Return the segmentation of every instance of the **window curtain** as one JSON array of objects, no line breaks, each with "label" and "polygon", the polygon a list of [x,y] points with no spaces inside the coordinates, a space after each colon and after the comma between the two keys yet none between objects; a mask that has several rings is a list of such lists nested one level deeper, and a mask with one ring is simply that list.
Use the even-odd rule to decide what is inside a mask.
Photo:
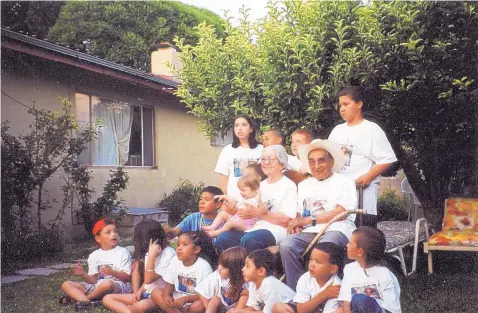
[{"label": "window curtain", "polygon": [[129,144],[131,136],[131,132],[133,119],[133,108],[126,103],[118,101],[102,101],[94,106],[94,112],[95,124],[98,135],[94,142],[94,165],[123,165],[128,162],[129,154]]}]

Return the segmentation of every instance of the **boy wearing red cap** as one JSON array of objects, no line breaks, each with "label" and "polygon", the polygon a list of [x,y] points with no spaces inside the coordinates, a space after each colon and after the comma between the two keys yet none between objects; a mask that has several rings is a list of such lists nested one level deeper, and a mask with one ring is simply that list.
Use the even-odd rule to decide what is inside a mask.
[{"label": "boy wearing red cap", "polygon": [[131,290],[130,278],[131,270],[131,255],[127,249],[117,245],[118,235],[114,221],[110,219],[103,218],[99,220],[94,224],[92,232],[96,241],[100,248],[91,253],[88,258],[88,272],[86,273],[80,263],[74,265],[72,274],[83,277],[84,282],[65,281],[61,287],[65,295],[60,298],[60,304],[68,304],[76,300],[75,307],[76,311],[89,309],[95,306],[97,302],[91,302],[94,300],[100,300],[105,295],[111,293],[129,293]]}]

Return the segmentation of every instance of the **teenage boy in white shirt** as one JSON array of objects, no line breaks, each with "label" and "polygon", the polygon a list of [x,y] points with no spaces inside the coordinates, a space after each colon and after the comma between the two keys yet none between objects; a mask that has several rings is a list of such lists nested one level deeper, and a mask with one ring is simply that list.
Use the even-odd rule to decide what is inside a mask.
[{"label": "teenage boy in white shirt", "polygon": [[[298,184],[298,212],[300,216],[292,220],[287,227],[290,235],[285,238],[280,245],[280,253],[286,277],[286,282],[289,287],[295,289],[298,279],[304,272],[304,262],[302,255],[305,250],[317,233],[321,231],[322,227],[340,213],[355,209],[357,202],[357,195],[354,182],[350,179],[338,173],[344,164],[344,157],[338,144],[330,141],[318,139],[307,145],[299,146],[299,155],[304,167],[312,176]],[[356,216],[352,214],[343,220],[335,222],[328,227],[318,242],[332,242],[340,248],[345,248],[355,227],[354,222]],[[298,233],[302,228],[302,232]]]},{"label": "teenage boy in white shirt", "polygon": [[376,227],[377,221],[377,208],[378,188],[381,174],[387,170],[397,159],[393,150],[383,130],[377,124],[365,119],[362,114],[363,100],[358,87],[346,87],[338,94],[338,101],[339,111],[345,123],[336,126],[332,131],[328,139],[341,145],[341,148],[347,161],[341,170],[340,173],[354,180],[358,188],[363,186],[363,207],[366,212],[364,219],[364,225]]}]

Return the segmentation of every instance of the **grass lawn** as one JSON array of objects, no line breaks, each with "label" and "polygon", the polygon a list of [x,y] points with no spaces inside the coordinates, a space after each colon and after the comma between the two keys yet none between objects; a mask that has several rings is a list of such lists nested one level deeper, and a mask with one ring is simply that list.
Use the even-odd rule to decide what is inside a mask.
[{"label": "grass lawn", "polygon": [[[468,253],[436,253],[435,263],[435,274],[427,275],[425,256],[421,256],[419,263],[420,267],[418,273],[407,278],[402,276],[397,270],[397,264],[392,264],[392,268],[397,274],[401,287],[401,301],[403,313],[423,313],[427,312],[440,313],[476,313],[478,309],[478,254]],[[72,278],[69,271],[65,270],[47,277],[38,277],[19,282],[2,285],[1,296],[2,312],[6,313],[41,312],[74,312],[73,306],[62,306],[58,305],[58,299],[61,294],[60,285],[64,281]],[[89,312],[110,312],[101,306]]]}]

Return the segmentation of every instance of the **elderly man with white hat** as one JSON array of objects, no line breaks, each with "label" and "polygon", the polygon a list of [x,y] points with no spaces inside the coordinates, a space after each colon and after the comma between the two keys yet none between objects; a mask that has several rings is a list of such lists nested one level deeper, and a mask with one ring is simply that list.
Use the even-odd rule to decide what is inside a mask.
[{"label": "elderly man with white hat", "polygon": [[[310,144],[299,146],[299,157],[304,167],[312,176],[298,184],[298,217],[292,220],[287,227],[290,235],[285,238],[280,245],[280,252],[288,286],[295,290],[298,279],[304,272],[304,261],[301,255],[322,227],[338,214],[355,209],[357,202],[357,194],[354,181],[338,173],[344,165],[344,155],[339,145],[331,141],[315,139]],[[355,215],[351,214],[345,219],[331,224],[319,240],[319,242],[332,242],[341,248],[345,248],[355,227],[354,223]],[[303,228],[303,232],[297,233],[297,230]]]}]

